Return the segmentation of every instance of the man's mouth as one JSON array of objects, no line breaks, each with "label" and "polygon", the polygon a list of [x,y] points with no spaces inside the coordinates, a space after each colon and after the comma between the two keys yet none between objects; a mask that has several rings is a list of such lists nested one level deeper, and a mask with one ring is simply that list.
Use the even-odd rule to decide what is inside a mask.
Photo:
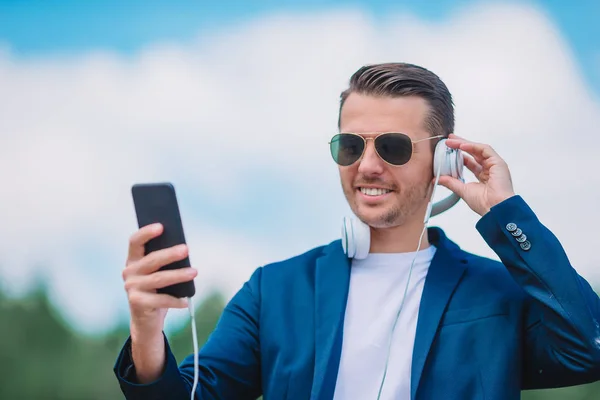
[{"label": "man's mouth", "polygon": [[381,196],[387,194],[391,192],[392,191],[388,189],[378,188],[368,188],[360,187],[359,190],[361,193],[367,196]]}]

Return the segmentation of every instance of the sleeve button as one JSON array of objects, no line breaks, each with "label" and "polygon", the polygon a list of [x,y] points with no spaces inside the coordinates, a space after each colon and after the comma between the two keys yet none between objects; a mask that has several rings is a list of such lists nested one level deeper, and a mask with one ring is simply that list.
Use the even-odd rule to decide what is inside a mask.
[{"label": "sleeve button", "polygon": [[521,243],[520,242],[520,246],[522,250],[527,251],[531,248],[531,243],[527,240]]}]

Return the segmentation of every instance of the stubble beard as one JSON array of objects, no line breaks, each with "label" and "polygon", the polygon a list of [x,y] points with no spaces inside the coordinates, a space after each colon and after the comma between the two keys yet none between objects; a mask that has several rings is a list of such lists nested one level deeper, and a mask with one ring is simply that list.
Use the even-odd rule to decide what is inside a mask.
[{"label": "stubble beard", "polygon": [[406,187],[393,193],[394,198],[394,203],[385,207],[376,207],[382,209],[375,216],[371,216],[369,212],[360,212],[373,207],[365,206],[359,207],[356,200],[357,195],[352,187],[344,189],[345,196],[352,210],[360,220],[374,228],[390,228],[404,225],[412,218],[414,218],[416,212],[422,208],[424,203],[428,202],[429,185],[419,187],[414,186]]}]

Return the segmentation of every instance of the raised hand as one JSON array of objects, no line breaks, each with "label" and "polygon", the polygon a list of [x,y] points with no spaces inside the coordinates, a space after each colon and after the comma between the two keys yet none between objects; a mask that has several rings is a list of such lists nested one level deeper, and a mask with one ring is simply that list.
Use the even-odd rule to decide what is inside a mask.
[{"label": "raised hand", "polygon": [[462,150],[464,154],[464,164],[477,178],[478,182],[465,183],[449,176],[441,176],[438,183],[454,192],[463,199],[471,209],[481,216],[485,214],[495,205],[515,195],[509,169],[506,163],[489,145],[472,142],[455,135],[451,134],[446,142],[448,147]]},{"label": "raised hand", "polygon": [[161,267],[185,258],[188,253],[187,246],[181,245],[157,251],[144,256],[144,246],[146,242],[162,234],[163,228],[159,223],[141,228],[130,237],[128,256],[125,268],[122,273],[125,289],[127,293],[131,317],[130,324],[133,360],[136,367],[137,378],[141,382],[148,382],[156,379],[162,370],[164,362],[164,346],[163,331],[165,317],[169,308],[187,308],[187,299],[179,298],[166,294],[157,293],[156,289],[178,283],[193,280],[197,274],[197,270],[193,268],[187,268],[159,271]]}]

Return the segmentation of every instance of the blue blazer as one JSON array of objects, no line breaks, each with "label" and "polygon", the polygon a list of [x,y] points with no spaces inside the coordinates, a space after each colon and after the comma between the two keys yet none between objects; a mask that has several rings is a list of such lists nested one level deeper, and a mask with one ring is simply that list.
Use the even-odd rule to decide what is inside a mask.
[{"label": "blue blazer", "polygon": [[[395,379],[411,379],[411,400],[501,400],[520,399],[520,390],[576,385],[600,380],[600,299],[590,286],[572,267],[558,240],[540,221],[520,196],[515,196],[495,206],[477,222],[476,229],[503,262],[492,261],[463,251],[438,228],[428,228],[429,241],[437,247],[425,284],[420,308],[410,377],[399,376]],[[216,328],[199,353],[200,373],[196,399],[254,399],[262,394],[265,400],[331,399],[334,392],[343,336],[343,326],[351,265],[338,240],[287,260],[258,268],[227,305]],[[165,337],[167,362],[162,377],[149,384],[136,384],[128,338],[113,368],[122,390],[128,400],[171,399],[189,400],[193,376],[192,354],[178,366]]]}]

